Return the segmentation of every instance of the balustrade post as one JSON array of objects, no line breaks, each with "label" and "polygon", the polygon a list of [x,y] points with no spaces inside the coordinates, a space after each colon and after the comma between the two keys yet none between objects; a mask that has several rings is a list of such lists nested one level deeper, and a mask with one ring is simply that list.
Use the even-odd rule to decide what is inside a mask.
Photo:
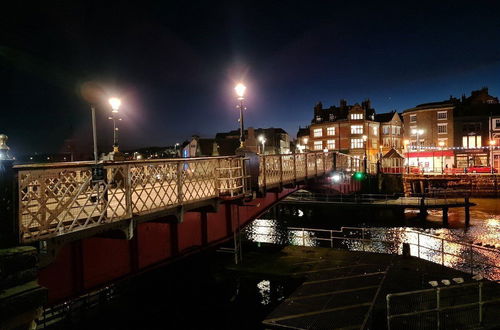
[{"label": "balustrade post", "polygon": [[262,157],[263,170],[262,168],[263,180],[263,182],[264,194],[266,190],[266,169],[267,171],[266,157],[264,154]]},{"label": "balustrade post", "polygon": [[177,196],[178,204],[182,204],[184,198],[183,197],[183,162],[181,161],[179,161],[177,165]]},{"label": "balustrade post", "polygon": [[308,177],[308,153],[305,153],[305,179],[309,178]]},{"label": "balustrade post", "polygon": [[294,153],[293,156],[293,166],[294,180],[294,184],[296,183],[297,179],[296,163],[296,158],[297,154]]},{"label": "balustrade post", "polygon": [[280,187],[283,183],[283,155],[279,155],[279,165],[280,179],[280,183],[279,181]]},{"label": "balustrade post", "polygon": [[129,217],[132,217],[133,211],[132,198],[131,193],[132,195],[132,181],[131,176],[132,178],[131,169],[131,165],[126,165],[125,169],[126,173],[125,186],[125,191],[126,205],[127,209],[126,212]]},{"label": "balustrade post", "polygon": [[6,135],[0,134],[0,248],[16,246],[20,244],[19,216],[18,218],[19,201],[17,176],[13,168],[13,159],[8,155],[9,147],[5,144],[8,138]]},{"label": "balustrade post", "polygon": [[318,174],[317,162],[318,156],[317,158],[317,153],[314,154],[315,166],[315,175],[317,178]]}]

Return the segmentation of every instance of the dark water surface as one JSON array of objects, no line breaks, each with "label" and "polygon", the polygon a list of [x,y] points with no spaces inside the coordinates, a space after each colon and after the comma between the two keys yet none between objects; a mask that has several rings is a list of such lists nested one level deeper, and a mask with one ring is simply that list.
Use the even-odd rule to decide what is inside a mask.
[{"label": "dark water surface", "polygon": [[[210,251],[158,269],[134,279],[116,285],[117,297],[110,302],[84,312],[77,312],[65,322],[59,324],[56,329],[243,329],[263,329],[261,321],[300,284],[297,280],[264,278],[245,276],[228,271],[224,266],[232,262],[232,255]],[[495,199],[475,199],[476,206],[471,209],[471,227],[464,228],[464,209],[452,209],[449,213],[449,227],[442,227],[441,212],[431,211],[424,222],[419,220],[415,211],[396,215],[387,210],[380,212],[353,210],[346,212],[331,209],[277,205],[247,226],[243,232],[246,252],[255,249],[277,249],[272,245],[301,244],[305,238],[296,238],[304,232],[294,234],[288,227],[300,227],[330,229],[339,229],[343,226],[384,228],[374,234],[397,241],[407,239],[412,234],[412,230],[420,228],[429,233],[456,240],[483,242],[500,246],[500,202]],[[451,257],[445,260],[445,265],[456,266],[460,263],[457,258]],[[359,251],[359,245],[348,243],[347,248]],[[466,254],[460,247],[455,247],[457,255]],[[311,240],[308,245],[317,245]],[[429,247],[436,243],[429,241]],[[498,264],[499,260],[489,260]]]}]

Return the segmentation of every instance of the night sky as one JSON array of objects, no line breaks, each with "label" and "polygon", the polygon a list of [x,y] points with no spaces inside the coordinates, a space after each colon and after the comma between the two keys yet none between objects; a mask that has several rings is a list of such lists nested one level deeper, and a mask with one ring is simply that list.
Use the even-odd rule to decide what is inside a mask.
[{"label": "night sky", "polygon": [[[0,132],[9,135],[9,142],[14,154],[37,152],[55,152],[61,149],[65,139],[74,139],[90,148],[91,122],[88,93],[82,93],[90,86],[99,86],[101,98],[120,96],[123,102],[122,113],[121,146],[125,149],[152,145],[163,146],[183,141],[194,134],[211,138],[218,132],[237,128],[237,112],[233,86],[241,80],[248,86],[246,125],[257,127],[282,127],[294,137],[299,125],[304,126],[311,122],[313,105],[320,100],[326,106],[337,104],[342,97],[351,104],[369,97],[377,112],[400,111],[421,103],[442,100],[489,85],[491,95],[500,96],[500,4],[496,1],[471,1],[415,1],[411,2],[347,1],[279,1],[251,2],[195,1],[121,2],[111,5],[103,1],[69,1],[56,5],[41,0],[30,5],[20,0],[18,7],[3,8],[0,12]],[[102,101],[97,107],[100,151],[111,151],[111,123],[107,119],[110,109]]]}]

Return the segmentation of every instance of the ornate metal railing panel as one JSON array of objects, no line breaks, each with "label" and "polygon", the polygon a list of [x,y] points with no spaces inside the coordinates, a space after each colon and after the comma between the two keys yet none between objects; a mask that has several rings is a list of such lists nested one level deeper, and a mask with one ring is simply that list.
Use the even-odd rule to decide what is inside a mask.
[{"label": "ornate metal railing panel", "polygon": [[305,178],[306,176],[306,162],[305,160],[306,154],[302,153],[298,154],[295,154],[295,160],[296,178],[297,180],[301,180]]},{"label": "ornate metal railing panel", "polygon": [[43,239],[103,224],[130,218],[134,215],[140,215],[155,212],[180,205],[227,195],[232,197],[244,194],[244,160],[238,157],[177,159],[172,160],[132,162],[119,162],[103,165],[104,174],[101,180],[92,181],[92,165],[88,163],[74,164],[60,164],[40,166],[18,166],[19,204],[19,223],[21,240],[25,242]]},{"label": "ornate metal railing panel", "polygon": [[[200,158],[157,160],[106,163],[102,165],[102,175],[98,178],[92,176],[93,164],[89,162],[17,166],[19,191],[19,222],[21,241],[26,242],[43,239],[133,217],[156,212],[181,205],[214,198],[227,196],[233,198],[245,195],[247,178],[244,157],[210,157]],[[290,183],[333,170],[333,153],[314,152],[306,154],[270,155],[260,156],[259,177],[258,183],[262,187]]]},{"label": "ornate metal railing panel", "polygon": [[295,170],[294,159],[295,155],[291,154],[289,155],[282,155],[281,158],[281,164],[282,174],[281,178],[283,183],[289,183],[294,181],[295,179]]}]

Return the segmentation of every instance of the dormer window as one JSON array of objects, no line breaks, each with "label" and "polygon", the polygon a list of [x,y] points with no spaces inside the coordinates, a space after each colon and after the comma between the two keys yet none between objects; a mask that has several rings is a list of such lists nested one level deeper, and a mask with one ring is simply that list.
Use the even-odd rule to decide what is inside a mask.
[{"label": "dormer window", "polygon": [[350,115],[351,120],[362,120],[363,118],[363,114],[359,113],[354,113]]},{"label": "dormer window", "polygon": [[329,114],[329,119],[330,121],[334,121],[335,119],[335,115],[333,114]]},{"label": "dormer window", "polygon": [[316,116],[316,122],[321,122],[321,116],[317,115],[319,116]]}]

